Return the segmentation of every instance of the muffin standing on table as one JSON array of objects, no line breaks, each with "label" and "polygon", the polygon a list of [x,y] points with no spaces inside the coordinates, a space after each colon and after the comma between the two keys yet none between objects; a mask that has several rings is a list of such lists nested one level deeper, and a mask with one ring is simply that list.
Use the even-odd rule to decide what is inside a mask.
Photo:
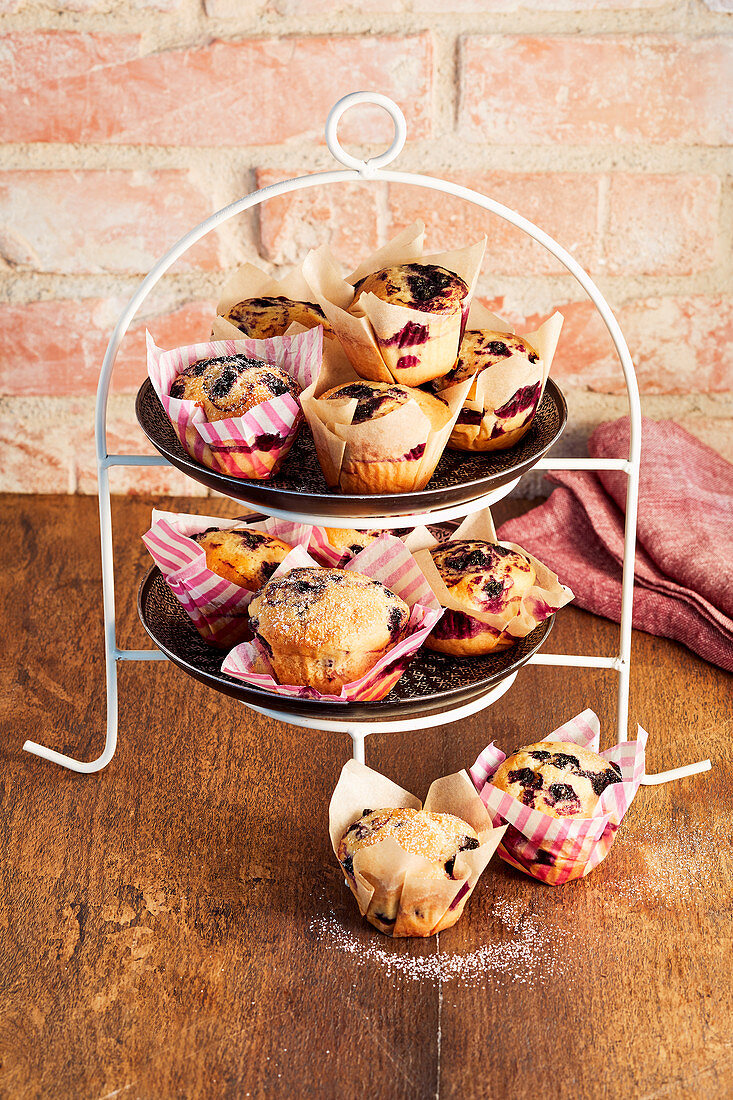
[{"label": "muffin standing on table", "polygon": [[357,680],[372,668],[383,655],[399,641],[410,620],[410,609],[402,599],[381,583],[355,571],[302,566],[283,576],[270,580],[249,606],[250,622],[256,637],[265,647],[276,678],[280,683],[307,686],[325,694],[338,694],[344,685]]},{"label": "muffin standing on table", "polygon": [[544,741],[519,749],[502,763],[490,780],[493,786],[511,795],[530,808],[552,817],[590,816],[594,812],[603,791],[609,786],[623,781],[619,765],[605,759],[595,752],[571,742]]}]

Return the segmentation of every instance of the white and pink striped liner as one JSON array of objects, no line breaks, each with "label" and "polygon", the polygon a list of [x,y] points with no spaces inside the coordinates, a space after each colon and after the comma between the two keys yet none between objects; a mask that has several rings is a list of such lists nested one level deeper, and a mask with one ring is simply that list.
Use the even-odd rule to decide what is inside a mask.
[{"label": "white and pink striped liner", "polygon": [[[403,599],[412,608],[406,637],[391,649],[360,679],[344,686],[339,695],[322,694],[314,689],[296,685],[283,685],[276,682],[267,654],[259,643],[241,643],[228,654],[222,666],[223,672],[254,686],[280,695],[313,698],[340,703],[384,698],[400,678],[408,661],[423,643],[443,612],[413,557],[399,538],[386,533],[346,563],[344,569],[359,572],[380,581]],[[297,548],[281,565],[273,576],[282,575],[297,567],[317,564],[303,549]]]},{"label": "white and pink striped liner", "polygon": [[[141,537],[170,588],[204,639],[212,644],[226,649],[240,641],[247,631],[247,607],[255,593],[230,582],[207,569],[205,551],[190,536],[212,528],[227,530],[245,525],[245,519],[234,520],[153,510],[151,528]],[[275,536],[292,546],[307,547],[312,529],[309,525],[293,523],[275,519],[246,525]]]},{"label": "white and pink striped liner", "polygon": [[289,451],[302,419],[301,405],[289,393],[264,402],[243,416],[209,423],[200,407],[193,402],[169,397],[174,379],[187,367],[201,359],[242,354],[283,366],[304,390],[317,378],[321,365],[323,329],[319,326],[299,334],[259,340],[248,339],[205,342],[165,351],[157,347],[150,333],[146,333],[148,373],[154,388],[184,448],[194,459],[210,469],[236,477],[262,479],[271,477]]},{"label": "white and pink striped liner", "polygon": [[[586,875],[605,858],[614,842],[616,831],[637,792],[645,772],[645,748],[647,733],[638,726],[637,741],[619,743],[599,754],[605,759],[620,766],[623,781],[606,787],[593,814],[586,818],[554,818],[532,809],[491,784],[490,778],[507,756],[492,744],[486,747],[469,770],[474,785],[496,824],[505,823],[509,825],[498,851],[501,858],[514,867],[541,881],[555,885]],[[589,708],[541,740],[572,742],[599,752],[600,723],[595,713]]]}]

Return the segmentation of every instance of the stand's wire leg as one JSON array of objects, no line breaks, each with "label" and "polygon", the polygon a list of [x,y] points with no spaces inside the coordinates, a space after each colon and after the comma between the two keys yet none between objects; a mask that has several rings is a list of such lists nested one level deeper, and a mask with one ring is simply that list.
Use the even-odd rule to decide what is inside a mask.
[{"label": "stand's wire leg", "polygon": [[116,645],[111,508],[108,471],[106,465],[100,460],[98,468],[99,501],[105,634],[106,683],[107,705],[107,724],[104,750],[97,759],[89,762],[80,761],[31,741],[26,741],[23,746],[24,750],[78,773],[91,774],[102,769],[110,762],[116,750],[118,722]]},{"label": "stand's wire leg", "polygon": [[365,764],[365,740],[366,734],[355,730],[350,730],[349,735],[352,741],[352,758],[357,762]]},{"label": "stand's wire leg", "polygon": [[708,771],[712,768],[709,758],[699,762],[663,772],[654,774],[645,774],[641,781],[641,785],[656,785],[683,778]]}]

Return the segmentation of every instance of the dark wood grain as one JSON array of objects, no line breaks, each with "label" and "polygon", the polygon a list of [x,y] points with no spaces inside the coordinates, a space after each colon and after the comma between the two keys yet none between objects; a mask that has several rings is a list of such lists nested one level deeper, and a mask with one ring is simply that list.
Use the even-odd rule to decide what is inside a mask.
[{"label": "dark wood grain", "polygon": [[[7,564],[0,598],[2,757],[0,1096],[74,1098],[309,1096],[626,1098],[722,1097],[733,1092],[731,743],[731,679],[674,643],[635,634],[631,718],[648,728],[650,771],[709,755],[715,764],[710,774],[640,793],[607,860],[587,879],[553,890],[492,861],[459,924],[435,940],[390,942],[361,922],[332,859],[326,831],[327,802],[348,751],[345,737],[283,726],[203,687],[168,665],[124,665],[120,670],[120,745],[111,766],[97,776],[74,776],[21,751],[26,736],[90,760],[101,751],[105,714],[96,504],[92,499],[2,497]],[[538,738],[589,704],[599,713],[608,744],[613,738],[615,673],[528,667],[494,708],[463,722],[431,731],[374,736],[367,744],[367,761],[422,797],[434,777],[467,765],[491,738],[507,749]],[[150,499],[115,501],[120,644],[148,648],[135,611],[135,589],[149,561],[139,538],[150,517]],[[559,616],[547,649],[612,653],[618,627],[570,607]],[[468,956],[488,944],[495,962],[440,979],[388,967],[407,958]],[[191,509],[236,515],[236,505],[218,500],[191,502]],[[517,941],[525,943],[524,956],[505,964]],[[496,509],[499,518],[524,506],[514,502]]]}]

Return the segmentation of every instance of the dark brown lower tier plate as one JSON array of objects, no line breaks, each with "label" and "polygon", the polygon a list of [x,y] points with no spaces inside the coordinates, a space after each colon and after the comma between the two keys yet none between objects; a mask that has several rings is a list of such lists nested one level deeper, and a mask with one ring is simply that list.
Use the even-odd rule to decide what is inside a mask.
[{"label": "dark brown lower tier plate", "polygon": [[225,652],[210,646],[202,639],[169,588],[157,567],[152,567],[141,583],[138,596],[138,609],[141,620],[148,634],[169,659],[194,678],[242,702],[311,718],[377,720],[432,713],[468,703],[485,693],[523,665],[542,645],[552,629],[554,615],[510,649],[489,656],[456,658],[422,649],[418,652],[388,696],[382,700],[343,704],[282,696],[255,688],[220,672]]},{"label": "dark brown lower tier plate", "polygon": [[506,451],[475,453],[446,450],[426,488],[415,493],[362,495],[338,493],[328,488],[319,464],[310,430],[305,423],[278,475],[266,480],[252,480],[237,478],[210,470],[191,458],[182,447],[149,379],[141,386],[136,399],[136,415],[142,429],[155,448],[176,467],[199,482],[230,497],[267,512],[272,509],[318,516],[337,516],[344,519],[419,514],[471,501],[514,480],[532,468],[561,435],[567,420],[567,407],[560,389],[549,379],[541,402],[529,431],[515,446]]}]

